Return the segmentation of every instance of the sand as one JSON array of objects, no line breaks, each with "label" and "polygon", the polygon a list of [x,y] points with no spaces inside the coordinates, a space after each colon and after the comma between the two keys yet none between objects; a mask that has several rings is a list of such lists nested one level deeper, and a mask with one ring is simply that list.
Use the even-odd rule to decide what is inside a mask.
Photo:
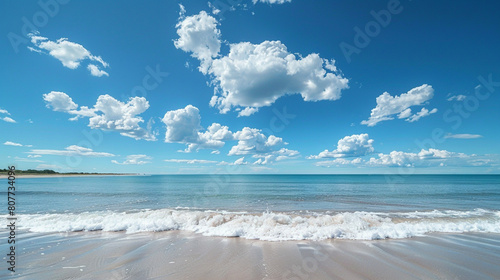
[{"label": "sand", "polygon": [[[128,234],[121,232],[85,232],[44,234],[23,232],[18,233],[17,270],[12,276],[4,265],[0,275],[1,279],[47,279],[210,279],[295,279],[494,279],[500,279],[500,234],[439,234],[409,239],[364,241],[335,240],[270,242],[237,238],[206,237],[199,234],[180,231]],[[4,257],[7,250],[6,242],[0,246]],[[2,231],[0,235],[6,241],[7,232]]]}]

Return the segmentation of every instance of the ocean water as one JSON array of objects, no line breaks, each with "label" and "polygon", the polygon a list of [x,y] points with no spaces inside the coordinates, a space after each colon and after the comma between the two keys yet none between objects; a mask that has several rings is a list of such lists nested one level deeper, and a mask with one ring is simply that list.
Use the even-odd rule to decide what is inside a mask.
[{"label": "ocean water", "polygon": [[186,230],[209,236],[224,236],[275,241],[308,239],[319,240],[334,238],[364,240],[392,238],[407,238],[437,232],[487,232],[500,233],[500,175],[413,175],[409,176],[389,175],[155,175],[151,176],[116,176],[48,178],[17,178],[16,196],[18,224],[21,228],[35,232],[95,231],[125,231],[129,233],[149,231]]}]

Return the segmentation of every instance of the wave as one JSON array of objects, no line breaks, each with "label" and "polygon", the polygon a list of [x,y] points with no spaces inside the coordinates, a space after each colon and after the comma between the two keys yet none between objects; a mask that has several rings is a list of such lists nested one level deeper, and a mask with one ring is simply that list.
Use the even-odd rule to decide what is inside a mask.
[{"label": "wave", "polygon": [[500,233],[500,211],[479,209],[469,211],[441,210],[414,212],[384,213],[372,212],[303,213],[268,212],[255,214],[243,212],[189,210],[179,209],[160,209],[158,210],[144,210],[136,212],[115,212],[109,211],[87,212],[75,214],[70,213],[52,214],[26,214],[18,216],[18,224],[23,228],[33,232],[111,231],[124,231],[129,233],[177,230],[186,230],[209,236],[238,237],[271,241],[300,240],[348,239],[356,240],[393,239],[406,238],[424,235],[430,233],[452,233],[479,232]]}]

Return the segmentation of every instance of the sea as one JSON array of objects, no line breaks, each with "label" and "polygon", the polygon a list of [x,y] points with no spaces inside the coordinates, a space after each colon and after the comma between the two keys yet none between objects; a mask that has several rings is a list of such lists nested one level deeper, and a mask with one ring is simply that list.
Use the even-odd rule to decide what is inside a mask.
[{"label": "sea", "polygon": [[[468,233],[473,232],[500,233],[500,175],[262,175],[236,175],[213,174],[207,175],[86,176],[78,177],[16,178],[16,211],[18,229],[33,232],[116,231],[129,233],[179,230],[195,232],[207,236],[236,237],[271,241],[345,239],[358,240],[391,239],[409,238],[434,233]],[[4,193],[6,198],[7,182]]]}]

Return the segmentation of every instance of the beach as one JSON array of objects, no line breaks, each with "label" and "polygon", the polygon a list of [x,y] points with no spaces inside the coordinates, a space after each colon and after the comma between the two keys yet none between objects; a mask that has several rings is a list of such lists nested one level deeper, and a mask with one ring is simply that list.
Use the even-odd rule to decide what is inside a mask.
[{"label": "beach", "polygon": [[[12,278],[19,279],[202,279],[210,280],[229,279],[411,279],[498,279],[500,272],[500,234],[435,234],[407,239],[358,241],[347,240],[299,241],[272,242],[239,238],[209,237],[182,231],[128,234],[121,232],[95,232],[50,233],[36,233],[24,232],[19,235],[18,256],[18,267]],[[0,274],[2,279],[7,279],[10,273],[5,268]],[[3,239],[6,233],[2,231]]]},{"label": "beach", "polygon": [[[328,175],[157,175],[151,176],[99,176],[23,178],[16,182],[15,232],[0,229],[0,250],[5,266],[0,273],[2,279],[278,279],[500,279],[500,210],[497,205],[500,198],[500,176],[476,175],[451,176],[447,175],[396,176]],[[15,234],[15,274],[8,271],[7,254],[11,251],[7,239]],[[4,212],[0,217],[6,221],[13,216]]]}]

